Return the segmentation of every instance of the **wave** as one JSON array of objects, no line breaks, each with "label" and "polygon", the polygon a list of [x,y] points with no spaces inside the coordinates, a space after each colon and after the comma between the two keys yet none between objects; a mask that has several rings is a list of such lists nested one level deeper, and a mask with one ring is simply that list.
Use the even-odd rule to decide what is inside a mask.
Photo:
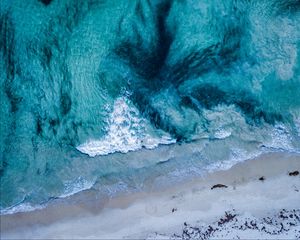
[{"label": "wave", "polygon": [[105,155],[117,152],[126,153],[130,151],[138,150],[142,148],[153,149],[160,144],[171,144],[176,142],[176,140],[171,138],[167,133],[161,133],[155,130],[147,120],[142,118],[137,110],[127,98],[122,97],[115,100],[113,110],[109,118],[106,133],[103,139],[99,140],[91,140],[84,144],[79,145],[77,149],[82,152],[87,154],[92,157],[99,155]]}]

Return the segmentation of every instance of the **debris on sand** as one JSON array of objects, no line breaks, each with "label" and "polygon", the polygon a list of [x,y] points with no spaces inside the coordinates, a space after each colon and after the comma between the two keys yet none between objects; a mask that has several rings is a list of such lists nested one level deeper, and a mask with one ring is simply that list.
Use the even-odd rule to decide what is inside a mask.
[{"label": "debris on sand", "polygon": [[213,185],[211,188],[211,190],[212,190],[216,188],[225,188],[229,187],[223,184],[215,184],[217,185]]},{"label": "debris on sand", "polygon": [[299,175],[299,171],[292,171],[294,172],[289,172],[289,176],[295,176]]},{"label": "debris on sand", "polygon": [[260,181],[264,181],[265,179],[265,177],[263,176],[259,178]]}]

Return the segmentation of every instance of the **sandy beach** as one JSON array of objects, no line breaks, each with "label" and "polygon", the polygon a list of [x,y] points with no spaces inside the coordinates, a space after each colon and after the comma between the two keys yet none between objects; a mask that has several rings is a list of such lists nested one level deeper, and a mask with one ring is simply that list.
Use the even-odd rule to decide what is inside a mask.
[{"label": "sandy beach", "polygon": [[[177,239],[192,239],[196,238],[205,239],[259,238],[270,239],[293,239],[300,238],[300,175],[296,172],[300,170],[300,154],[270,153],[235,165],[229,169],[210,173],[205,176],[162,190],[155,190],[123,195],[115,198],[103,200],[95,199],[92,191],[86,191],[73,196],[61,203],[54,203],[43,209],[30,212],[1,216],[1,239],[42,239],[75,238],[118,239],[122,238],[137,239],[145,238],[154,239],[170,238]],[[75,199],[80,199],[84,198],[89,199],[84,203]]]}]

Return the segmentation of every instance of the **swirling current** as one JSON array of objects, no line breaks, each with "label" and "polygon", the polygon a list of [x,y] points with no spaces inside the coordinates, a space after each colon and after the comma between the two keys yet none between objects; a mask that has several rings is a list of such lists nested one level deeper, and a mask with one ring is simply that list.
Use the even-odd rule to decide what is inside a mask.
[{"label": "swirling current", "polygon": [[0,160],[1,196],[0,200],[1,214],[40,206],[52,199],[67,196],[90,187],[106,193],[139,189],[151,179],[163,179],[171,182],[183,176],[197,175],[204,169],[253,157],[267,151],[281,151],[300,152],[300,0],[82,0],[0,0],[0,65],[1,99]]}]

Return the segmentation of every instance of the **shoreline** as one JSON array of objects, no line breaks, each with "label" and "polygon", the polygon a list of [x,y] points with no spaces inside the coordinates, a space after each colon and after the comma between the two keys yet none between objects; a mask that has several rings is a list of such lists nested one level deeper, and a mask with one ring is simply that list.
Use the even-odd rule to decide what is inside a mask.
[{"label": "shoreline", "polygon": [[[283,209],[300,210],[300,176],[288,176],[289,172],[300,170],[300,154],[278,152],[265,154],[253,159],[237,163],[229,169],[212,172],[200,177],[163,189],[153,189],[143,192],[123,194],[111,199],[107,198],[101,199],[92,189],[74,195],[59,203],[52,203],[44,209],[8,215],[1,215],[1,234],[3,239],[8,238],[95,238],[140,238],[170,236],[185,227],[184,223],[194,224],[198,222],[210,224],[215,221],[229,211],[235,211],[240,215],[245,213],[252,214],[257,218],[278,213]],[[222,184],[228,187],[211,189],[215,184]],[[263,181],[258,179],[264,177]]]}]

